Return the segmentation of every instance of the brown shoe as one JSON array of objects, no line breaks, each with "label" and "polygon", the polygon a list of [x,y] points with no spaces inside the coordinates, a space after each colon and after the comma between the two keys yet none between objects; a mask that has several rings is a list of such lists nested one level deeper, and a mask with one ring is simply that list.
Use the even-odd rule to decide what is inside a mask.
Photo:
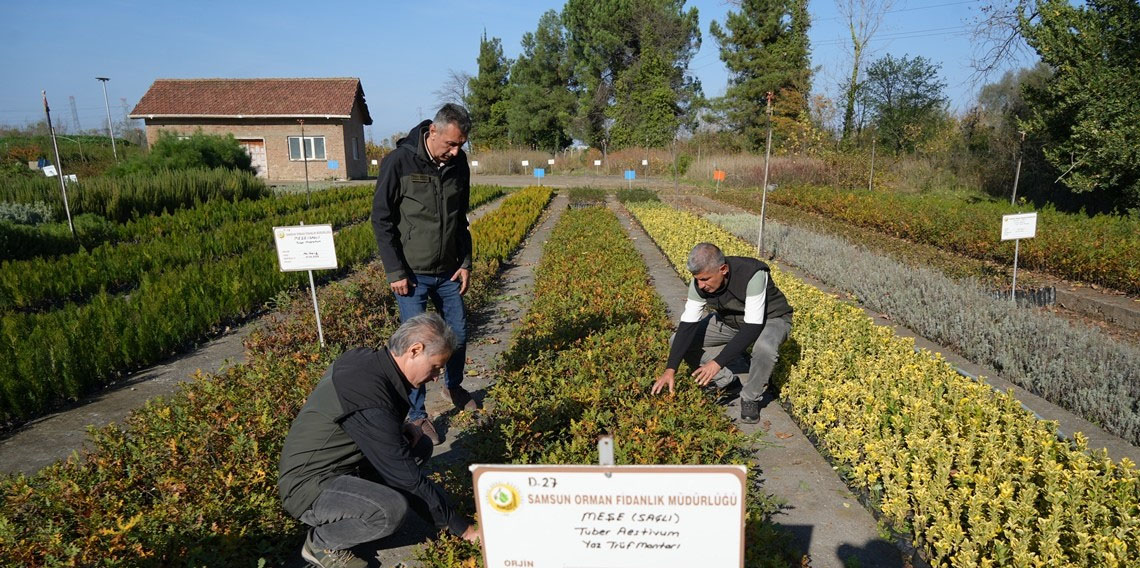
[{"label": "brown shoe", "polygon": [[443,396],[458,409],[472,411],[476,410],[478,406],[471,394],[465,389],[460,386],[455,388],[447,388],[443,390]]},{"label": "brown shoe", "polygon": [[443,439],[437,431],[429,418],[424,418],[420,419],[414,420],[411,423],[420,428],[422,434],[430,440],[434,445],[438,445],[442,443]]}]

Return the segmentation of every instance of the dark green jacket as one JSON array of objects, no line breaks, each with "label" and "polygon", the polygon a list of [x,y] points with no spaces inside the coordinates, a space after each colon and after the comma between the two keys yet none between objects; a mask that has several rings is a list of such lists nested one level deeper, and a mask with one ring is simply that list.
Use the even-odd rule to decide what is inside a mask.
[{"label": "dark green jacket", "polygon": [[423,141],[432,121],[425,120],[410,131],[407,137],[400,140],[396,149],[383,159],[375,191],[371,218],[380,256],[390,283],[418,274],[445,275],[449,277],[460,267],[470,268],[472,247],[467,218],[470,189],[470,170],[463,150],[441,167],[437,167],[428,155]]},{"label": "dark green jacket", "polygon": [[278,489],[284,508],[296,519],[311,507],[327,482],[342,475],[358,475],[376,480],[402,492],[423,505],[411,507],[414,511],[427,513],[426,520],[461,536],[469,524],[453,510],[443,489],[425,477],[416,464],[407,441],[402,432],[404,419],[410,407],[408,397],[411,387],[398,368],[387,349],[358,348],[345,352],[332,365],[316,386],[292,424],[284,443],[279,465]]}]

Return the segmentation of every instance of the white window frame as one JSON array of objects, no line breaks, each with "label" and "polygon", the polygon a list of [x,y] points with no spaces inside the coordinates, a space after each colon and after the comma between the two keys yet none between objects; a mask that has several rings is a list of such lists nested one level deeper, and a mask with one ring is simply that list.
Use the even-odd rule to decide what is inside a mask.
[{"label": "white window frame", "polygon": [[[299,156],[295,157],[293,151],[293,140],[301,140],[302,136],[289,136],[287,142],[290,161],[325,161],[327,154],[327,145],[325,140],[325,136],[303,136],[304,142],[300,148],[306,156],[304,159]],[[316,152],[316,140],[320,139],[320,146],[321,152],[318,156]]]}]

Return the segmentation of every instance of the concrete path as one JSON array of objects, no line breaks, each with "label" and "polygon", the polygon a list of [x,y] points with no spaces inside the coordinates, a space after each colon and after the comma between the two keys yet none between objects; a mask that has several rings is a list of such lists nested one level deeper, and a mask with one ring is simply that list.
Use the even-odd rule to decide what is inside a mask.
[{"label": "concrete path", "polygon": [[[880,537],[875,518],[867,511],[778,403],[770,403],[762,409],[760,424],[736,424],[746,434],[764,430],[766,443],[755,451],[755,463],[761,469],[763,482],[762,490],[784,501],[785,505],[774,521],[791,532],[801,550],[810,554],[812,568],[843,568],[856,565],[866,568],[904,566],[901,553],[893,544]],[[687,293],[687,286],[652,240],[616,201],[611,200],[610,207],[615,211],[646,263],[658,293],[666,301],[669,318],[678,321]],[[724,410],[736,421],[739,417],[739,403],[734,401]]]}]

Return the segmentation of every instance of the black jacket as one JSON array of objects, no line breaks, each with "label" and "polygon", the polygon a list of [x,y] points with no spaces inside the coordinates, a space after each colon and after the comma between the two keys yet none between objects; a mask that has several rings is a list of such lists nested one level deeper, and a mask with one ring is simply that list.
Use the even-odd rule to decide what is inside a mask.
[{"label": "black jacket", "polygon": [[472,247],[467,218],[470,190],[470,170],[463,151],[438,168],[426,151],[424,140],[432,121],[425,120],[411,130],[382,161],[375,191],[371,218],[380,256],[390,283],[418,274],[450,275],[460,267],[470,268]]},{"label": "black jacket", "polygon": [[412,456],[408,441],[403,435],[403,423],[410,406],[408,397],[411,387],[386,349],[380,350],[358,348],[342,354],[322,377],[291,426],[282,450],[278,488],[285,509],[297,519],[308,509],[319,495],[325,483],[341,475],[354,474],[370,467],[380,482],[422,501],[424,507],[410,507],[414,510],[426,509],[437,529],[447,527],[454,535],[461,535],[468,527],[467,521],[453,511],[444,490],[423,475]]}]

